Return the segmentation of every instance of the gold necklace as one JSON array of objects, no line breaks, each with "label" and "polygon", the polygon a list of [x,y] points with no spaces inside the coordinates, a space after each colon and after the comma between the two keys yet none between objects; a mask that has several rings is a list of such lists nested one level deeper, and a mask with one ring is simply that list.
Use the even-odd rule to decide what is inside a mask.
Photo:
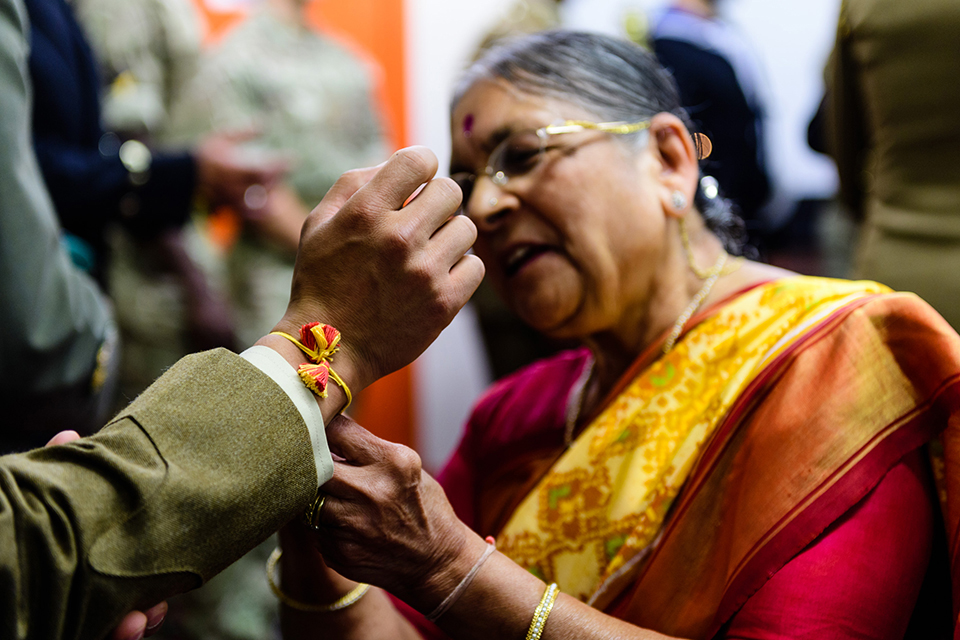
[{"label": "gold necklace", "polygon": [[696,293],[691,301],[677,319],[669,335],[662,348],[664,354],[669,353],[675,345],[685,325],[700,306],[705,298],[707,297],[721,275],[723,275],[723,269],[729,255],[723,250],[714,265],[709,271],[711,275],[706,280],[702,288]]},{"label": "gold necklace", "polygon": [[[723,249],[715,264],[706,271],[698,269],[692,259],[692,254],[689,249],[689,239],[686,234],[685,226],[681,218],[681,233],[690,265],[698,276],[706,278],[703,286],[694,296],[691,301],[677,319],[662,349],[664,354],[670,353],[686,324],[709,294],[719,278],[740,268],[739,260],[727,264],[729,256]],[[595,369],[595,359],[592,359],[589,365],[584,368],[574,386],[576,390],[568,402],[565,418],[564,447],[569,448],[572,444],[576,425],[581,413],[586,391]]]},{"label": "gold necklace", "polygon": [[[717,263],[712,267],[705,270],[700,268],[695,262],[686,224],[686,217],[682,217],[679,222],[679,230],[684,252],[689,265],[698,278],[706,280],[713,276],[715,272],[724,275],[731,273],[739,268],[741,260],[736,258],[727,264],[726,259]],[[724,255],[730,256],[723,250],[722,250]]]}]

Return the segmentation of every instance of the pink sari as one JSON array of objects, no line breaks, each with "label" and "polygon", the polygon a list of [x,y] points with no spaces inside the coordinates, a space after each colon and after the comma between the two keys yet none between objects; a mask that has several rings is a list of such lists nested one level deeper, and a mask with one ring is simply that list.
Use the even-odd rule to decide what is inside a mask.
[{"label": "pink sari", "polygon": [[[960,422],[960,338],[925,303],[905,294],[870,294],[859,297],[807,327],[753,378],[703,447],[696,464],[672,506],[658,538],[635,569],[616,578],[595,606],[637,626],[684,638],[739,637],[902,637],[926,572],[934,531],[944,531],[938,522],[923,445],[942,437],[947,470],[956,468]],[[440,479],[459,515],[481,535],[496,535],[563,452],[564,415],[571,390],[590,356],[576,350],[535,365],[495,385],[477,407],[462,444]],[[941,482],[951,559],[957,563],[958,479],[947,472]],[[657,363],[659,344],[640,357],[613,396]],[[952,617],[944,604],[941,619],[951,636],[957,620],[955,602]],[[694,318],[698,323],[737,300],[736,296]]]}]

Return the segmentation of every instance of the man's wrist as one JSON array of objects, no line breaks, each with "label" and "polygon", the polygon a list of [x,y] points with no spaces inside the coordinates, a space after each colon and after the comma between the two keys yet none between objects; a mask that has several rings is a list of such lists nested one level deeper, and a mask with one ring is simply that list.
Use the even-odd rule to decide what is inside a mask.
[{"label": "man's wrist", "polygon": [[[356,394],[368,385],[356,364],[346,336],[343,336],[338,346],[338,350],[329,360],[330,367],[350,390],[351,394]],[[256,344],[268,347],[278,352],[294,369],[298,369],[300,365],[309,362],[308,356],[286,337],[272,333],[261,338]],[[326,420],[331,419],[348,405],[348,399],[345,390],[338,385],[331,376],[326,387],[327,398],[316,397]],[[283,321],[274,327],[275,332],[280,331],[298,339],[300,326],[294,326],[289,322]]]}]

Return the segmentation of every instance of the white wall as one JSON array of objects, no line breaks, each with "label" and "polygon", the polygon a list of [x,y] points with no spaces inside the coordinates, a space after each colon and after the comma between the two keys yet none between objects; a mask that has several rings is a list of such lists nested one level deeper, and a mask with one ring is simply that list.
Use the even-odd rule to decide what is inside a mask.
[{"label": "white wall", "polygon": [[449,125],[448,106],[453,84],[485,34],[502,14],[510,7],[513,0],[408,0],[406,5],[407,35],[407,72],[410,99],[408,124],[412,143],[427,145],[437,153],[444,171],[449,159]]},{"label": "white wall", "polygon": [[834,40],[840,4],[839,0],[805,0],[801,2],[771,2],[763,0],[728,0],[720,5],[724,16],[732,23],[739,26],[756,48],[765,67],[767,83],[770,96],[767,133],[767,151],[775,181],[775,197],[784,202],[804,198],[828,198],[835,193],[838,186],[834,164],[825,157],[810,150],[806,141],[806,129],[817,108],[823,92],[823,70]]}]

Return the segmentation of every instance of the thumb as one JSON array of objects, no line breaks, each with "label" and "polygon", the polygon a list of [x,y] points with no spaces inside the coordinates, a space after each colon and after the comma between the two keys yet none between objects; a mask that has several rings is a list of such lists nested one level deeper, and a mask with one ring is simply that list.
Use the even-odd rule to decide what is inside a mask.
[{"label": "thumb", "polygon": [[395,445],[372,434],[350,418],[341,414],[334,419],[326,428],[326,434],[329,447],[332,452],[345,459],[348,464],[363,466],[374,464],[383,460],[387,454],[387,450]]}]

